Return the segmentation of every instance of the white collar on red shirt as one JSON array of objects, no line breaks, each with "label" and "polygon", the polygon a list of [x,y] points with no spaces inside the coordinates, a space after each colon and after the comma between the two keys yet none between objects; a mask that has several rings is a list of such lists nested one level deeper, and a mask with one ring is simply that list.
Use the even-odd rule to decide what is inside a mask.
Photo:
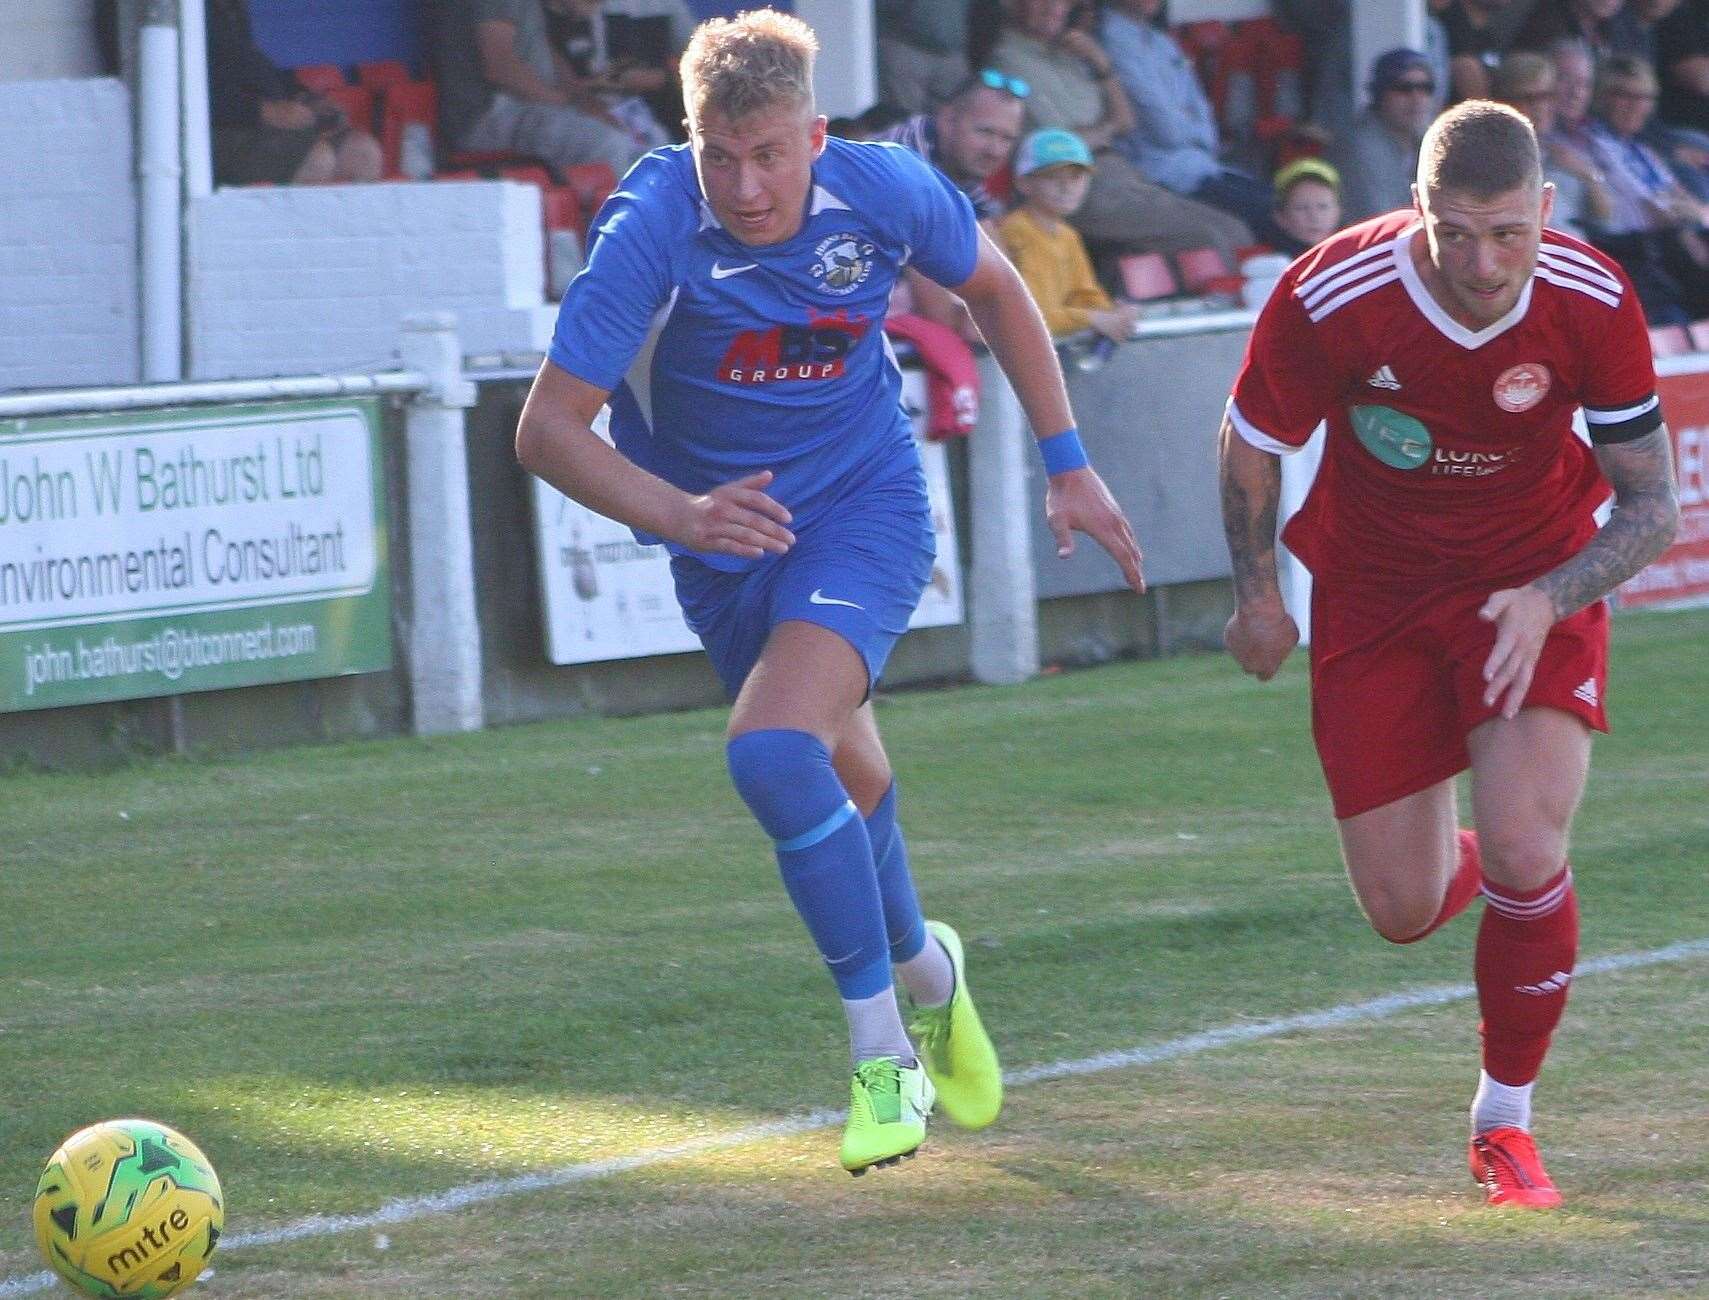
[{"label": "white collar on red shirt", "polygon": [[1412,259],[1411,250],[1413,238],[1424,230],[1420,221],[1402,231],[1395,241],[1395,258],[1401,281],[1418,310],[1446,337],[1468,350],[1476,349],[1517,325],[1528,312],[1535,276],[1528,278],[1513,308],[1502,317],[1480,330],[1473,330],[1453,319],[1435,299],[1423,281]]}]

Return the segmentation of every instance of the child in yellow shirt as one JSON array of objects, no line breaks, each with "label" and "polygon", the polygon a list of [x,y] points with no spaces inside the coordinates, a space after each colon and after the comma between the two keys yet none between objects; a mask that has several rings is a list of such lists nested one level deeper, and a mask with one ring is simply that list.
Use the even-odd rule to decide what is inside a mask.
[{"label": "child in yellow shirt", "polygon": [[1000,221],[998,231],[1002,244],[1034,297],[1052,334],[1059,337],[1092,328],[1117,343],[1131,338],[1138,311],[1134,304],[1115,305],[1097,281],[1080,236],[1065,220],[1084,203],[1091,179],[1092,156],[1083,141],[1073,132],[1053,129],[1034,132],[1020,143],[1014,165],[1015,187],[1024,202]]}]

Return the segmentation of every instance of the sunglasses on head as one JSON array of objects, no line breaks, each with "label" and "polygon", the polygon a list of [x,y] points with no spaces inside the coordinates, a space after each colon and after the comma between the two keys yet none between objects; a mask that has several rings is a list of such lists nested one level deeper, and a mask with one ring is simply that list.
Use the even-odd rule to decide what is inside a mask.
[{"label": "sunglasses on head", "polygon": [[1030,84],[1023,79],[1008,76],[993,68],[986,68],[977,73],[975,79],[978,83],[992,89],[1003,91],[1019,99],[1027,99],[1030,94]]}]

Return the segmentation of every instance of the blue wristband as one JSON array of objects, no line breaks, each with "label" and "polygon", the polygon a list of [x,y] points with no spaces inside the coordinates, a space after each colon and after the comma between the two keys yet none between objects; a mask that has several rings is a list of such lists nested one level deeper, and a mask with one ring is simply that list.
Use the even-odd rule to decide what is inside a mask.
[{"label": "blue wristband", "polygon": [[1071,426],[1060,433],[1038,440],[1038,445],[1047,474],[1051,476],[1089,466],[1089,460],[1082,445],[1076,428]]}]

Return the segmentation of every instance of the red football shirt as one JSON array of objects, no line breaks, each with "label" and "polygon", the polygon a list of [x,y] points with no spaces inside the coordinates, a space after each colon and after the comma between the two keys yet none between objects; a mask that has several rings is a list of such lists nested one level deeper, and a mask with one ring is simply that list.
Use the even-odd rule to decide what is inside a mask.
[{"label": "red football shirt", "polygon": [[1535,273],[1508,315],[1479,331],[1458,324],[1430,295],[1411,259],[1410,241],[1424,238],[1416,213],[1397,212],[1350,227],[1310,251],[1289,268],[1259,316],[1228,409],[1229,419],[1249,444],[1281,455],[1301,448],[1321,419],[1329,422],[1322,464],[1305,504],[1284,529],[1283,540],[1319,579],[1431,587],[1472,582],[1498,587],[1527,582],[1576,551],[1595,530],[1593,511],[1610,493],[1590,451],[1572,430],[1573,412],[1582,405],[1593,443],[1627,441],[1654,430],[1661,420],[1647,324],[1630,283],[1612,259],[1570,236],[1545,229]]}]

